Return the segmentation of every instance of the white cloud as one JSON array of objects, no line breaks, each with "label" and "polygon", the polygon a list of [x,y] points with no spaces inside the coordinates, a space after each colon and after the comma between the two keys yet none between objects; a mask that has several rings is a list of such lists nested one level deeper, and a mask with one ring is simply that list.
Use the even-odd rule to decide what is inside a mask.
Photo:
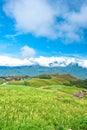
[{"label": "white cloud", "polygon": [[32,65],[33,64],[32,59],[32,58],[27,59],[27,58],[22,59],[10,57],[11,56],[2,56],[4,55],[0,56],[0,66],[20,66],[24,65],[22,66],[27,65]]},{"label": "white cloud", "polygon": [[84,3],[79,9],[79,11],[73,10],[74,11],[69,11],[64,15],[65,21],[64,21],[59,24],[58,25],[58,31],[60,35],[60,37],[64,38],[70,42],[69,40],[81,41],[79,40],[83,39],[84,35],[83,32],[84,34],[84,29],[87,29],[87,12],[86,14],[87,10],[87,4],[84,5]]},{"label": "white cloud", "polygon": [[55,65],[58,66],[66,66],[71,63],[76,63],[76,59],[75,58],[63,57],[48,57],[40,56],[39,58],[35,58],[34,61],[40,65],[43,66],[49,66],[50,62],[51,64],[52,62],[54,67]]},{"label": "white cloud", "polygon": [[[50,3],[52,2],[48,2],[51,0],[18,0],[12,1],[14,0],[8,0],[10,1],[7,0],[7,1],[4,7],[4,10],[9,17],[10,15],[10,17],[15,19],[15,26],[18,31],[19,29],[19,32],[26,33],[31,33],[36,36],[41,36],[51,38],[57,38],[58,36],[58,31],[59,31],[57,27],[57,21],[60,21],[60,17],[63,17],[65,12],[67,12],[67,8],[60,2],[55,2],[57,1]],[[62,6],[62,11],[61,9]]]},{"label": "white cloud", "polygon": [[11,0],[5,5],[4,9],[7,14],[14,18],[15,18],[16,22],[16,28],[19,30],[23,32],[27,32],[32,33],[37,36],[47,36],[51,35],[52,32],[53,34],[53,30],[51,29],[53,25],[54,21],[54,17],[55,13],[51,7],[47,2],[46,0],[14,0],[16,1]]},{"label": "white cloud", "polygon": [[70,41],[70,39],[73,40],[77,41],[81,40],[83,33],[84,28],[87,28],[87,18],[86,14],[87,10],[87,1],[85,0],[74,0],[74,2],[69,0],[54,0],[56,1],[48,0],[6,0],[6,4],[4,6],[4,10],[8,16],[9,16],[15,20],[15,26],[18,31],[24,33],[31,33],[36,36],[42,36],[50,38],[61,38]]},{"label": "white cloud", "polygon": [[22,47],[21,49],[21,53],[23,58],[27,58],[35,56],[36,52],[34,49],[26,45],[27,46]]},{"label": "white cloud", "polygon": [[58,37],[62,38],[62,39],[68,43],[74,40],[76,41],[80,41],[82,36],[78,34],[82,32],[78,32],[79,28],[78,30],[78,27],[77,27],[71,23],[69,22],[62,22],[64,23],[59,23],[61,24],[57,26],[58,28]]},{"label": "white cloud", "polygon": [[38,64],[42,66],[49,66],[50,63],[54,63],[51,65],[56,66],[62,66],[63,67],[69,65],[71,63],[76,64],[74,63],[78,63],[78,65],[83,67],[87,68],[87,60],[85,59],[81,59],[70,57],[47,57],[41,56],[37,58],[25,58],[23,59],[15,58],[8,56],[2,56],[4,55],[0,56],[0,66],[18,66],[33,65]]},{"label": "white cloud", "polygon": [[68,20],[72,23],[77,25],[76,26],[80,27],[87,28],[87,5],[83,5],[80,10],[79,12],[75,12],[75,11],[70,13],[68,16]]}]

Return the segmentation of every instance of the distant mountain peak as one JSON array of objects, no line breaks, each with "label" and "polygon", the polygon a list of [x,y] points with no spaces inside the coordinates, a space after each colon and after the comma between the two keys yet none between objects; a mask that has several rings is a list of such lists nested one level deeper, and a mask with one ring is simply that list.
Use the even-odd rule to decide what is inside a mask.
[{"label": "distant mountain peak", "polygon": [[[26,76],[24,75],[32,76],[36,76],[42,74],[57,74],[55,73],[64,74],[69,74],[73,76],[78,78],[87,79],[87,68],[84,68],[80,66],[76,63],[77,64],[71,63],[68,65],[64,66],[60,66],[60,64],[56,62],[55,62],[51,64],[48,65],[50,66],[42,66],[38,64],[35,65],[25,66],[9,67],[1,66],[0,69],[0,76],[7,76],[15,74],[15,75],[19,75]],[[56,67],[55,65],[56,63]]]}]

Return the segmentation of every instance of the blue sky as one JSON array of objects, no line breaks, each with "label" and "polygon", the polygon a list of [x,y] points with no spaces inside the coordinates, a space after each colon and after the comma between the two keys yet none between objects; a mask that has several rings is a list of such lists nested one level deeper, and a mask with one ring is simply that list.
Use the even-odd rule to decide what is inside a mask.
[{"label": "blue sky", "polygon": [[4,56],[4,58],[14,58],[23,59],[27,58],[28,59],[32,57],[36,58],[41,56],[46,57],[72,57],[81,58],[86,60],[87,58],[87,0],[72,0],[74,1],[66,0],[16,0],[0,0],[0,56]]}]

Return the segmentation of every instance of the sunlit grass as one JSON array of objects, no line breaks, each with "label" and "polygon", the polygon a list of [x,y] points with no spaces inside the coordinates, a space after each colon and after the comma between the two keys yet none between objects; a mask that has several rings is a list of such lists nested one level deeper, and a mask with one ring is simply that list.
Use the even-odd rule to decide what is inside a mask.
[{"label": "sunlit grass", "polygon": [[[73,98],[71,92],[69,94],[70,89],[68,88],[65,89],[65,86],[59,86],[59,88],[58,90],[58,86],[55,86],[54,87],[55,89],[52,88],[53,86],[49,86],[48,88],[50,87],[54,90],[56,89],[56,91],[46,91],[47,89],[42,89],[24,86],[6,85],[8,86],[1,86],[0,89],[0,129],[3,130],[62,130],[60,129],[65,130],[71,129],[74,130],[86,130],[87,126],[87,111],[86,113],[87,107],[87,102],[85,98],[83,99]],[[79,90],[75,88],[74,91],[78,91]],[[73,87],[72,90],[72,94],[73,92]],[[65,91],[62,90],[64,89]]]}]

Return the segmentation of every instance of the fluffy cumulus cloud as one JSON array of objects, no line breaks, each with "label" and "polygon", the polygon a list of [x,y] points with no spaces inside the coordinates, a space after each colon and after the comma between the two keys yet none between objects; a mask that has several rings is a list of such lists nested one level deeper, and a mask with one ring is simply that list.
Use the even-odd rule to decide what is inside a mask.
[{"label": "fluffy cumulus cloud", "polygon": [[53,34],[53,30],[50,28],[52,27],[54,23],[54,19],[55,13],[51,7],[46,0],[18,0],[12,1],[14,0],[9,0],[4,7],[5,12],[10,16],[14,18],[16,22],[16,29],[20,30],[21,31],[26,33],[27,32],[32,33],[37,36],[47,36],[51,35],[52,32]]},{"label": "fluffy cumulus cloud", "polygon": [[74,64],[78,63],[78,65],[83,67],[87,68],[87,60],[85,59],[78,59],[71,57],[72,58],[68,57],[45,57],[41,56],[37,58],[26,58],[22,59],[10,57],[11,56],[0,56],[0,66],[22,66],[29,65],[27,66],[32,65],[38,65],[36,64],[43,66],[45,66],[49,67],[50,65],[55,66],[62,66],[63,67],[69,65],[70,63]]},{"label": "fluffy cumulus cloud", "polygon": [[34,57],[36,53],[36,51],[32,48],[26,45],[27,46],[22,47],[21,50],[22,57],[25,58]]},{"label": "fluffy cumulus cloud", "polygon": [[83,35],[84,31],[87,27],[87,14],[86,16],[87,8],[87,1],[85,0],[73,0],[75,1],[67,0],[53,0],[55,1],[49,0],[6,0],[5,4],[3,8],[6,14],[15,20],[15,26],[18,31],[24,33],[31,33],[36,36],[41,36],[49,38],[56,38],[69,39],[78,41],[81,40],[81,35]]}]

